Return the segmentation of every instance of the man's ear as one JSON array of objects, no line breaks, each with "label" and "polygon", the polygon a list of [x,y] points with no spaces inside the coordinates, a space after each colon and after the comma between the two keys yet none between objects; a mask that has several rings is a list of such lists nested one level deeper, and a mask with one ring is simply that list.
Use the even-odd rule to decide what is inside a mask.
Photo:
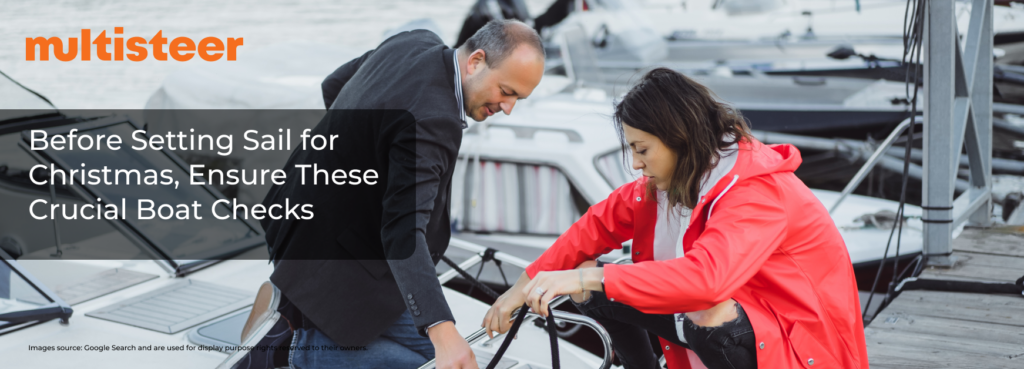
[{"label": "man's ear", "polygon": [[481,49],[477,49],[467,57],[467,73],[471,75],[477,73],[478,70],[482,68],[487,68],[486,62],[485,51]]}]

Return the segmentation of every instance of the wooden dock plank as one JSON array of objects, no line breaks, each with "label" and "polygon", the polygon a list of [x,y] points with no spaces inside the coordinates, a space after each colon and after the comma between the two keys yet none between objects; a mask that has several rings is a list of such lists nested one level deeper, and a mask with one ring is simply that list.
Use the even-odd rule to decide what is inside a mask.
[{"label": "wooden dock plank", "polygon": [[942,337],[962,338],[977,341],[989,341],[1016,347],[1024,353],[1024,330],[1019,327],[998,324],[969,321],[921,315],[892,312],[886,312],[879,316],[879,322],[872,324],[872,334],[880,334],[888,332],[897,332],[906,334],[927,335]]},{"label": "wooden dock plank", "polygon": [[962,251],[1009,256],[1024,257],[1024,233],[1019,233],[1001,230],[990,230],[968,229],[963,232],[958,238],[953,241],[953,247],[954,251]]},{"label": "wooden dock plank", "polygon": [[[981,334],[973,334],[972,337],[951,336],[944,332],[934,333],[910,333],[899,330],[873,330],[865,332],[869,350],[869,362],[875,362],[874,357],[880,355],[898,357],[904,357],[922,362],[941,362],[946,363],[960,360],[957,358],[979,356],[989,358],[985,361],[1009,363],[1013,361],[1020,365],[1024,365],[1024,360],[1016,360],[1024,354],[1024,345],[1011,343],[993,341]],[[972,333],[966,330],[959,333]]]},{"label": "wooden dock plank", "polygon": [[1024,331],[1017,327],[922,316],[890,313],[880,316],[881,324],[872,324],[872,329],[865,331],[871,367],[915,368],[922,367],[983,367],[988,368],[1024,366]]},{"label": "wooden dock plank", "polygon": [[1020,327],[1024,327],[1024,298],[1019,296],[940,292],[936,291],[905,291],[885,309],[880,316],[889,313],[900,313],[988,323],[1001,324]]},{"label": "wooden dock plank", "polygon": [[[1005,294],[1001,295],[929,291],[905,291],[874,319],[865,331],[871,368],[1024,368],[1024,296]],[[926,268],[919,277],[926,278],[992,282],[1013,282],[1024,274],[1024,233],[1019,229],[1006,228],[1002,229],[967,229],[954,242],[954,253],[961,261],[956,267],[949,269]]]},{"label": "wooden dock plank", "polygon": [[985,356],[977,355],[938,356],[928,355],[935,350],[924,351],[909,349],[902,353],[895,355],[872,355],[869,362],[871,368],[876,369],[882,368],[887,369],[921,369],[944,368],[993,369],[1012,368],[1019,369],[1024,363],[1018,362],[1021,360],[1010,360],[1005,363],[995,363]]},{"label": "wooden dock plank", "polygon": [[888,333],[873,336],[869,339],[874,343],[868,345],[869,353],[869,363],[872,368],[883,367],[951,367],[960,368],[971,367],[994,368],[1019,368],[1024,365],[1024,360],[1005,351],[990,349],[982,342],[966,342],[962,344],[958,344],[952,340],[945,340],[937,339],[933,336],[907,335],[896,333]]},{"label": "wooden dock plank", "polygon": [[1024,257],[1005,256],[982,253],[966,252],[954,252],[953,256],[962,261],[954,268],[927,268],[921,272],[921,277],[941,279],[969,280],[995,282],[1014,282],[1024,274]]}]

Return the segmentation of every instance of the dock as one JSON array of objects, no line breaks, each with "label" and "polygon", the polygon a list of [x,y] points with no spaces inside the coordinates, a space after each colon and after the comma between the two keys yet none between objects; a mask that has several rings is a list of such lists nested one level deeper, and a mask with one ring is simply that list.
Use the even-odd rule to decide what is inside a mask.
[{"label": "dock", "polygon": [[[963,293],[913,290],[903,292],[872,321],[865,331],[870,368],[1024,368],[1024,295]],[[967,228],[953,242],[953,254],[959,262],[952,268],[925,268],[919,278],[988,282],[1014,282],[1024,274],[1024,227]]]}]

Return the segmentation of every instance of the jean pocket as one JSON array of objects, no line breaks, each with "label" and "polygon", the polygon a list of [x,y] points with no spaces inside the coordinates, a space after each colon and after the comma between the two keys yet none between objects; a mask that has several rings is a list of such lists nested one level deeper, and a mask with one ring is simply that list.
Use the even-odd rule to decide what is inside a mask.
[{"label": "jean pocket", "polygon": [[690,337],[686,337],[688,342],[701,341],[714,345],[714,349],[723,349],[742,346],[744,342],[744,336],[753,334],[753,329],[749,322],[743,314],[732,321],[726,322],[719,326],[707,327],[697,325],[688,318],[682,319],[685,326],[684,332],[691,331]]},{"label": "jean pocket", "polygon": [[721,326],[717,327],[703,327],[695,325],[688,318],[683,323],[686,327],[685,331],[686,341],[689,346],[706,367],[711,368],[718,368],[737,369],[732,360],[735,356],[737,346],[728,329],[723,329]]}]

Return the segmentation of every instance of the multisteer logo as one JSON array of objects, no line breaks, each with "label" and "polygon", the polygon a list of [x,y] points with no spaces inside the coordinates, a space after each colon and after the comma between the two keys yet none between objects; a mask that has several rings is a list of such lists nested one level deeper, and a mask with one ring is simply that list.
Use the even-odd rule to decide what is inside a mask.
[{"label": "multisteer logo", "polygon": [[51,50],[56,59],[62,61],[71,61],[80,56],[80,60],[85,61],[92,60],[94,45],[96,59],[104,61],[119,61],[128,60],[138,62],[151,57],[160,61],[171,59],[182,62],[190,60],[197,55],[203,60],[213,62],[225,57],[227,61],[236,61],[236,52],[238,47],[243,45],[243,38],[227,38],[223,41],[216,37],[204,37],[198,43],[187,37],[176,37],[170,40],[159,31],[148,40],[143,37],[123,37],[123,27],[115,27],[112,38],[107,36],[106,30],[101,31],[93,40],[90,29],[82,29],[79,37],[69,37],[66,43],[59,37],[44,37],[26,38],[26,61],[44,60],[49,60]]}]

